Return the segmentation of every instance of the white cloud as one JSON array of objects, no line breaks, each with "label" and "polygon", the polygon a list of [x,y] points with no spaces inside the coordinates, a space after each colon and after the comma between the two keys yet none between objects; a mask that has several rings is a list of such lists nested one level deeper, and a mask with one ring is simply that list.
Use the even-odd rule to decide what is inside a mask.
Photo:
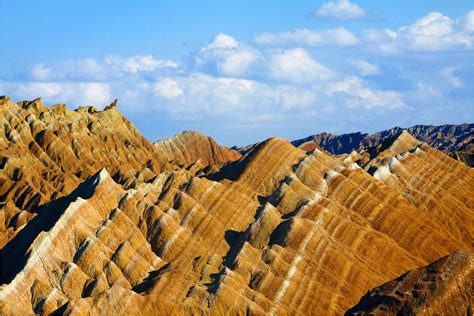
[{"label": "white cloud", "polygon": [[233,76],[238,76],[246,73],[250,66],[257,60],[260,55],[258,51],[251,49],[244,49],[239,51],[233,52],[229,54],[218,63],[218,70],[221,74]]},{"label": "white cloud", "polygon": [[388,29],[383,29],[385,30],[365,30],[364,32],[365,40],[369,42],[378,42],[376,43],[387,41],[394,40],[398,37],[398,33],[392,30]]},{"label": "white cloud", "polygon": [[308,83],[320,80],[325,80],[331,78],[333,75],[331,71],[321,64],[317,62],[302,48],[295,48],[297,49],[279,51],[272,56],[270,62],[270,76],[275,79],[279,80],[292,82],[300,84]]},{"label": "white cloud", "polygon": [[338,1],[331,1],[324,4],[316,10],[315,15],[322,17],[331,18],[344,20],[361,18],[367,15],[362,8],[357,5],[352,3],[348,0],[340,0]]},{"label": "white cloud", "polygon": [[162,96],[171,99],[171,98],[175,98],[183,94],[183,90],[182,90],[177,82],[171,78],[164,78],[154,84],[154,90],[157,96]]},{"label": "white cloud", "polygon": [[439,12],[431,12],[411,25],[401,27],[397,31],[389,30],[370,30],[365,32],[365,37],[369,45],[375,45],[375,47],[384,52],[393,53],[405,51],[424,52],[446,51],[451,50],[468,49],[472,48],[474,44],[474,39],[469,30],[471,28],[470,23],[471,17],[470,13],[463,19],[455,21]]},{"label": "white cloud", "polygon": [[326,43],[331,44],[338,46],[353,46],[358,44],[359,42],[358,38],[352,33],[346,29],[341,27],[340,28],[330,29],[323,32],[324,36],[326,40]]},{"label": "white cloud", "polygon": [[212,42],[202,48],[195,57],[195,60],[198,67],[214,64],[217,70],[221,75],[228,76],[238,76],[245,75],[248,71],[251,65],[255,63],[260,56],[260,52],[257,50],[247,45],[240,43],[232,37],[221,33],[216,35]]},{"label": "white cloud", "polygon": [[166,60],[156,60],[153,56],[149,55],[142,55],[132,56],[127,58],[123,58],[119,56],[114,55],[110,55],[105,57],[105,64],[113,66],[118,66],[125,72],[133,74],[136,74],[140,72],[149,72],[157,70],[163,68],[176,68],[179,66],[174,62]]},{"label": "white cloud", "polygon": [[400,93],[393,91],[370,89],[363,80],[355,76],[350,76],[341,81],[336,82],[329,84],[327,92],[329,96],[334,96],[341,95],[344,97],[341,99],[347,107],[360,107],[368,109],[377,108],[399,108],[405,106],[405,103]]},{"label": "white cloud", "polygon": [[407,27],[403,27],[399,30],[399,34],[401,34],[401,41],[407,45],[411,49],[417,51],[437,51],[451,48],[452,47],[460,45],[462,46],[466,45],[470,46],[469,39],[462,34],[454,32],[454,22],[448,17],[438,12],[432,12],[417,21],[414,24]]},{"label": "white cloud", "polygon": [[254,38],[254,42],[260,45],[268,45],[272,46],[285,45],[312,46],[353,46],[359,44],[359,39],[351,32],[344,28],[338,28],[318,31],[306,29],[297,29],[292,31],[272,33],[269,32],[263,33]]},{"label": "white cloud", "polygon": [[237,41],[232,37],[228,35],[223,33],[218,33],[215,37],[212,42],[205,46],[204,45],[203,51],[219,49],[233,49],[238,48],[239,44],[239,42]]},{"label": "white cloud", "polygon": [[314,91],[290,85],[270,85],[253,80],[221,77],[214,77],[200,73],[194,73],[187,76],[173,78],[180,90],[172,97],[168,97],[162,94],[158,96],[166,97],[159,102],[155,102],[159,107],[179,116],[186,117],[198,116],[203,117],[227,117],[231,116],[236,120],[247,119],[251,117],[279,117],[288,111],[315,106],[317,98]]},{"label": "white cloud", "polygon": [[359,75],[362,76],[381,75],[382,73],[379,68],[376,64],[372,64],[368,62],[363,60],[356,59],[351,61],[350,60],[350,64],[356,68],[359,71]]}]

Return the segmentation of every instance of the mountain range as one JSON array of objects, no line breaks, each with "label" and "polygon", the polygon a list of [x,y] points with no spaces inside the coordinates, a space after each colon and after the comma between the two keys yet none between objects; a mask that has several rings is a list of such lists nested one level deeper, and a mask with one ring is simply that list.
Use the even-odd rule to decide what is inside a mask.
[{"label": "mountain range", "polygon": [[473,153],[473,124],[453,126],[418,126],[405,130],[397,128],[371,135],[357,133],[341,135],[320,134],[293,142],[280,138],[273,138],[236,150],[219,145],[211,138],[196,132],[186,132],[152,144],[120,113],[115,102],[100,111],[90,106],[71,111],[62,103],[47,108],[40,99],[15,103],[6,96],[0,98],[0,250],[1,262],[0,311],[2,315],[46,314],[219,314],[286,315],[371,314],[430,314],[463,315],[472,314],[473,270],[474,170],[458,159]]}]

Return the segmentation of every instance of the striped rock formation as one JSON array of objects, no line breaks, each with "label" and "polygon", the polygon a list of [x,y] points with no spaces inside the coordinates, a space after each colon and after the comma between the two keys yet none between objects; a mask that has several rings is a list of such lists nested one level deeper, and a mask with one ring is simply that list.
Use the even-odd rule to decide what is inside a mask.
[{"label": "striped rock formation", "polygon": [[47,108],[39,99],[17,103],[10,101],[8,97],[0,97],[0,206],[3,210],[0,214],[0,246],[5,245],[32,217],[36,216],[35,208],[52,200],[68,194],[82,182],[106,166],[117,182],[127,187],[137,182],[149,182],[158,175],[166,164],[155,147],[139,133],[127,119],[121,115],[114,103],[100,112],[92,107],[84,107],[70,112],[63,103]]},{"label": "striped rock formation", "polygon": [[[2,153],[10,161],[25,156],[50,158],[63,175],[46,177],[47,173],[30,174],[56,188],[78,170],[74,159],[60,159],[52,154],[61,143],[61,153],[70,149],[75,138],[87,153],[95,148],[111,148],[106,162],[94,159],[84,161],[88,175],[76,176],[68,189],[56,190],[58,194],[45,193],[42,202],[30,203],[28,211],[15,194],[5,192],[1,211],[4,217],[2,257],[2,284],[0,288],[0,311],[6,315],[43,314],[58,312],[73,315],[88,314],[254,314],[258,315],[341,314],[356,304],[367,291],[387,282],[410,270],[419,268],[461,249],[472,249],[472,235],[474,174],[472,169],[406,134],[375,152],[334,157],[317,149],[308,152],[297,148],[284,139],[272,138],[249,147],[242,157],[209,156],[209,151],[196,151],[197,145],[173,145],[166,150],[151,146],[114,107],[85,115],[87,119],[101,122],[95,133],[88,133],[88,123],[71,133],[71,119],[50,120],[43,133],[50,130],[74,134],[71,141],[54,142],[42,149],[45,155],[30,155],[31,127],[4,141]],[[29,180],[30,172],[14,178],[9,166],[0,170],[5,179],[3,187],[23,187],[29,193],[43,188]],[[8,126],[24,126],[23,104],[13,104],[9,101],[1,120],[19,122]],[[29,212],[22,225],[12,227],[11,213],[5,205],[14,205],[16,213]],[[116,145],[95,135],[115,135]],[[123,153],[130,161],[132,172],[126,172]],[[185,144],[197,144],[202,137],[186,139]],[[84,139],[97,141],[91,149]],[[175,157],[169,156],[174,147],[178,152]],[[127,137],[136,132],[134,143]],[[28,168],[19,161],[16,168]],[[18,114],[8,114],[16,106]],[[134,152],[122,151],[129,148],[132,143]],[[197,158],[204,163],[190,163]]]}]

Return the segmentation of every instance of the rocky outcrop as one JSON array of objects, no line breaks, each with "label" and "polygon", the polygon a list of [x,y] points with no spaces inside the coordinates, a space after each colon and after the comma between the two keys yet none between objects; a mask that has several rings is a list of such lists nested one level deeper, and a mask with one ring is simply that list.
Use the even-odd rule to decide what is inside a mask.
[{"label": "rocky outcrop", "polygon": [[187,166],[199,160],[201,164],[205,166],[213,164],[223,164],[240,158],[241,154],[236,151],[218,144],[211,138],[194,131],[185,131],[171,138],[157,141],[154,145],[166,160],[180,165]]},{"label": "rocky outcrop", "polygon": [[[19,186],[25,192],[48,192],[47,184],[59,193],[44,193],[41,202],[32,203],[29,212],[19,198],[23,194],[13,194],[7,188],[0,213],[4,219],[2,256],[2,284],[0,288],[0,311],[4,314],[20,315],[37,313],[92,314],[341,314],[356,304],[367,291],[396,278],[407,271],[416,269],[461,249],[472,249],[474,175],[472,169],[405,133],[371,152],[356,152],[336,158],[318,149],[301,150],[282,138],[271,138],[249,147],[243,156],[226,162],[210,161],[211,166],[205,167],[203,163],[172,163],[160,150],[144,140],[113,106],[102,111],[86,110],[81,119],[98,122],[92,134],[85,124],[81,129],[68,128],[75,122],[73,112],[48,121],[46,113],[40,121],[46,121],[42,134],[57,133],[63,137],[43,144],[34,127],[20,128],[29,121],[23,115],[23,105],[12,104],[16,114],[2,113],[5,126],[19,127],[2,144],[8,161],[1,170],[6,187]],[[208,150],[194,151],[196,147],[180,145],[168,149],[189,162],[198,156],[216,159]],[[73,145],[77,138],[76,152],[93,158],[62,157]],[[30,163],[38,164],[53,161],[37,175],[28,169]],[[31,154],[30,135],[42,150]],[[36,104],[40,111],[50,113],[53,109]],[[7,164],[12,159],[17,162],[13,169]],[[72,180],[67,190],[62,184]],[[28,172],[12,172],[17,168]],[[88,171],[77,175],[81,168]],[[29,159],[22,160],[24,152]],[[109,156],[100,154],[103,149]]]},{"label": "rocky outcrop", "polygon": [[461,250],[444,257],[426,266],[407,272],[401,276],[370,291],[362,297],[359,303],[347,311],[346,315],[461,315],[472,315],[473,309],[474,252],[468,250]]}]

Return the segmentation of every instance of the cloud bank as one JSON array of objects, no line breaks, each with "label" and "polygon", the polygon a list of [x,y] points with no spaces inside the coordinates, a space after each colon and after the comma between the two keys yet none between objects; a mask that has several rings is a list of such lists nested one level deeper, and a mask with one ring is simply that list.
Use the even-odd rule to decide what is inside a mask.
[{"label": "cloud bank", "polygon": [[[314,124],[331,131],[343,130],[347,126],[370,118],[376,123],[386,121],[391,125],[409,124],[424,117],[432,121],[453,117],[445,104],[458,107],[458,112],[466,112],[472,116],[472,76],[474,72],[472,60],[474,29],[474,10],[456,18],[451,18],[438,12],[432,12],[396,30],[386,29],[368,29],[355,32],[343,27],[320,29],[299,28],[282,32],[267,32],[258,34],[249,42],[240,41],[230,34],[219,33],[181,60],[166,60],[150,54],[128,56],[108,55],[101,58],[87,58],[35,64],[16,78],[0,81],[0,94],[6,94],[17,100],[41,97],[48,103],[67,102],[72,108],[82,105],[105,106],[117,97],[120,101],[119,106],[128,114],[150,117],[159,112],[176,122],[182,121],[206,124],[224,130],[234,126],[247,126],[252,123],[254,132],[266,125],[276,125],[287,121],[295,129],[304,126],[308,129]],[[327,2],[317,10],[320,16],[348,19],[365,16],[365,11],[349,1]]]}]

